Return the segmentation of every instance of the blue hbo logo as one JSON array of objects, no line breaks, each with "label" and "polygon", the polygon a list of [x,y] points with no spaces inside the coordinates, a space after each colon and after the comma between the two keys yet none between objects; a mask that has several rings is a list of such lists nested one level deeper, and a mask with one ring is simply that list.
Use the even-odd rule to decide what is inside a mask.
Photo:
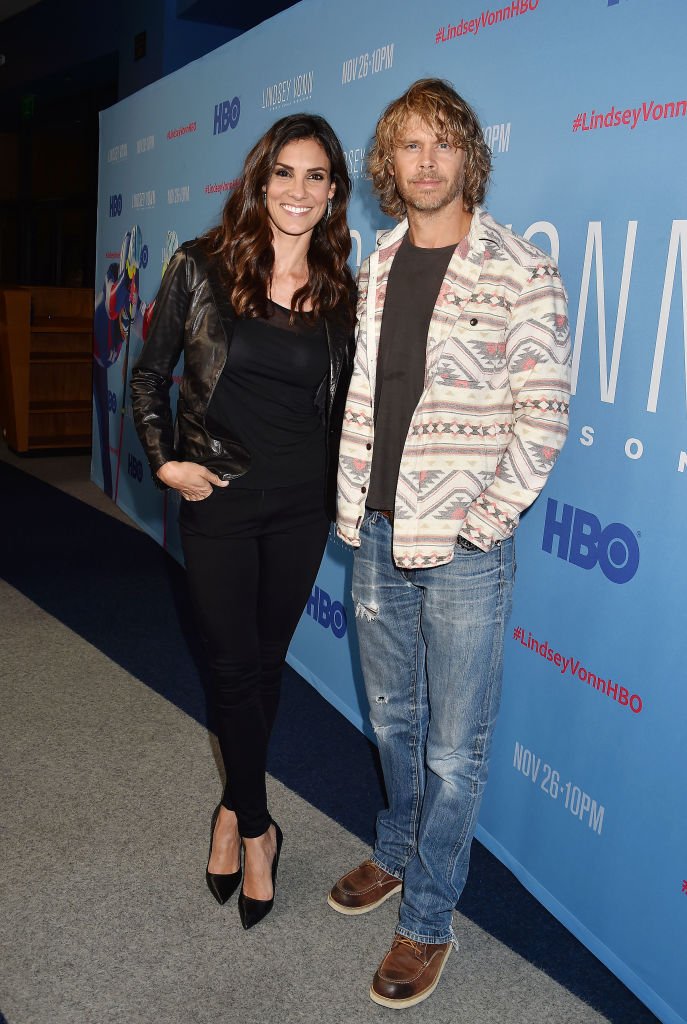
[{"label": "blue hbo logo", "polygon": [[141,483],[143,479],[143,468],[142,461],[134,456],[133,454],[129,453],[128,458],[128,465],[127,470],[129,476]]},{"label": "blue hbo logo", "polygon": [[122,212],[122,194],[115,194],[110,196],[109,201],[109,217],[111,218],[120,216]]},{"label": "blue hbo logo", "polygon": [[234,129],[238,124],[240,116],[240,102],[237,96],[230,100],[226,100],[215,105],[214,110],[214,120],[213,135],[220,133],[226,132],[229,128]]},{"label": "blue hbo logo", "polygon": [[635,535],[625,524],[614,522],[603,528],[595,514],[563,503],[559,514],[558,501],[548,498],[546,516],[541,550],[552,554],[555,540],[557,544],[556,556],[586,570],[592,570],[598,564],[606,578],[613,583],[622,584],[629,582],[637,572],[640,558],[639,546]]},{"label": "blue hbo logo", "polygon": [[332,601],[329,594],[315,585],[306,607],[306,612],[325,629],[331,629],[334,636],[340,639],[345,635],[347,628],[347,619],[345,609],[339,601]]}]

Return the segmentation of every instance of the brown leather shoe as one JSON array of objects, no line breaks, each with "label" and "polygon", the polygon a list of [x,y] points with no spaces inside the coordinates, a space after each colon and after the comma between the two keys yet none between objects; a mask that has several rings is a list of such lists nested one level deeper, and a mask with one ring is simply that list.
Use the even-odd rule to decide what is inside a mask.
[{"label": "brown leather shoe", "polygon": [[341,877],[329,893],[327,900],[330,907],[340,913],[347,915],[359,915],[375,909],[391,896],[402,889],[402,881],[387,872],[368,859],[347,874]]},{"label": "brown leather shoe", "polygon": [[370,997],[375,1003],[394,1008],[404,1008],[417,1004],[431,995],[438,983],[444,966],[452,949],[452,943],[430,944],[422,943],[397,935],[389,951],[383,960],[374,977],[370,991]]}]

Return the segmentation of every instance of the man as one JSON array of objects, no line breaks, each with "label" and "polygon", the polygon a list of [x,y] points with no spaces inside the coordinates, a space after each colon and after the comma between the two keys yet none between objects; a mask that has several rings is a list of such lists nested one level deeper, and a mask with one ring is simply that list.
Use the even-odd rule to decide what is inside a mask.
[{"label": "man", "polygon": [[370,157],[370,173],[384,211],[401,221],[360,269],[356,363],[345,409],[338,482],[338,533],[356,549],[352,587],[364,677],[390,805],[378,815],[373,857],[340,879],[329,894],[329,906],[344,914],[365,914],[402,889],[399,920],[392,946],[374,976],[370,993],[375,1002],[398,1008],[418,1003],[433,992],[456,939],[450,922],[467,877],[470,848],[487,775],[491,739],[500,700],[504,629],[510,611],[514,566],[513,534],[521,515],[541,490],[566,437],[569,393],[569,335],[565,293],[554,260],[489,217],[481,208],[490,169],[490,154],[473,111],[446,81],[420,80],[382,113]]}]

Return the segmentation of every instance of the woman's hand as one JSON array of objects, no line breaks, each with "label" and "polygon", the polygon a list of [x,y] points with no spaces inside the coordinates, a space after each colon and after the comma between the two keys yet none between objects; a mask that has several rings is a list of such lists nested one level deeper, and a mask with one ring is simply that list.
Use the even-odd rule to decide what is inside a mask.
[{"label": "woman's hand", "polygon": [[180,492],[183,498],[190,501],[200,501],[210,496],[213,486],[222,487],[228,486],[229,481],[225,481],[204,467],[194,462],[167,461],[157,472],[157,477],[166,485]]}]

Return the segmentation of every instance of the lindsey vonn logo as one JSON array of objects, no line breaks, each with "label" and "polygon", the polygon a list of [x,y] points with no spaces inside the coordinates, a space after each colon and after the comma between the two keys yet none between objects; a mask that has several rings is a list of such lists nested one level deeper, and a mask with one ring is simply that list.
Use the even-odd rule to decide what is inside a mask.
[{"label": "lindsey vonn logo", "polygon": [[140,192],[132,194],[132,209],[137,210],[153,208],[156,203],[156,193],[155,188],[144,192]]},{"label": "lindsey vonn logo", "polygon": [[443,26],[436,32],[435,43],[438,44],[468,35],[476,36],[481,30],[493,27],[504,23],[516,17],[530,13],[536,10],[539,5],[539,0],[513,0],[510,4],[496,10],[486,9],[479,15],[469,20],[462,18],[459,23]]},{"label": "lindsey vonn logo", "polygon": [[[656,270],[655,293],[641,293],[640,303],[655,309],[654,332],[645,341],[645,347],[654,353],[647,358],[646,398],[638,410],[654,415],[678,415],[678,407],[670,408],[666,400],[661,401],[662,380],[668,376],[667,363],[671,347],[675,348],[676,368],[684,366],[683,389],[687,383],[687,310],[682,299],[682,282],[687,272],[687,220],[668,220],[663,225],[653,219],[650,230],[642,231],[639,220],[629,220],[625,231],[616,237],[616,225],[594,220],[578,226],[586,232],[586,243],[574,233],[584,252],[581,265],[565,276],[570,295],[571,322],[574,326],[571,395],[576,395],[581,372],[589,373],[590,388],[604,405],[615,405],[618,388],[626,374],[627,361],[621,359],[628,311],[632,308],[633,296],[639,285],[636,270],[642,248],[648,243],[658,247],[652,257]],[[609,450],[617,448],[633,461],[665,451],[674,442],[676,450],[675,471],[682,474],[687,472],[687,444],[672,441],[674,430],[667,425],[661,438],[645,446],[639,431],[618,444],[607,430],[588,423],[580,427],[579,444],[586,448],[599,444]],[[538,236],[546,236],[545,247],[557,261],[561,248],[558,226],[542,219],[518,230],[524,238],[542,246]],[[664,231],[665,261],[658,255]],[[608,256],[617,244],[621,260]],[[568,236],[565,240],[569,247],[573,240]],[[576,305],[574,280],[577,275]],[[614,269],[608,270],[612,258]],[[686,406],[679,402],[683,414]]]},{"label": "lindsey vonn logo", "polygon": [[348,171],[351,178],[356,179],[366,176],[366,171],[367,151],[365,146],[361,146],[346,150],[344,154]]},{"label": "lindsey vonn logo", "polygon": [[266,86],[262,92],[262,109],[271,109],[288,106],[294,103],[311,99],[313,94],[314,78],[314,71],[312,70]]}]

